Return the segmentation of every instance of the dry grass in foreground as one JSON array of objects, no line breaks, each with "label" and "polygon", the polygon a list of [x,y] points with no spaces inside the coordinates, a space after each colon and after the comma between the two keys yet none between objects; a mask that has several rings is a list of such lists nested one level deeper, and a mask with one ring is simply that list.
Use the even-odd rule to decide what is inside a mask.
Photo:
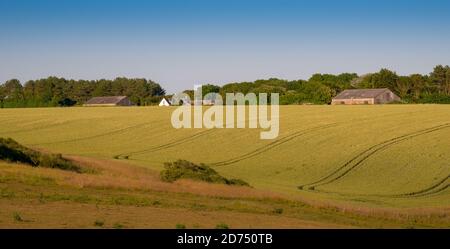
[{"label": "dry grass in foreground", "polygon": [[42,168],[33,168],[17,164],[0,163],[0,227],[40,227],[81,228],[94,227],[117,228],[174,228],[178,225],[190,228],[213,228],[218,224],[226,224],[232,228],[330,228],[353,227],[449,227],[450,221],[447,209],[433,214],[410,214],[398,215],[394,210],[382,210],[375,212],[368,210],[355,210],[350,207],[336,207],[329,204],[309,202],[290,198],[278,194],[251,188],[181,180],[173,183],[167,183],[160,180],[159,173],[148,169],[134,166],[114,160],[104,160],[72,156],[65,156],[88,169],[90,173],[82,174],[54,169]]}]

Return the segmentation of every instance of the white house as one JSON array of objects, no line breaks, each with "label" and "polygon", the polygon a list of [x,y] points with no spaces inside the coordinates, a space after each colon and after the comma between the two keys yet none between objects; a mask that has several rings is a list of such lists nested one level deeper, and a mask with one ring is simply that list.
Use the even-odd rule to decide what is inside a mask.
[{"label": "white house", "polygon": [[159,104],[159,106],[171,106],[171,104],[169,100],[165,98],[163,98]]}]

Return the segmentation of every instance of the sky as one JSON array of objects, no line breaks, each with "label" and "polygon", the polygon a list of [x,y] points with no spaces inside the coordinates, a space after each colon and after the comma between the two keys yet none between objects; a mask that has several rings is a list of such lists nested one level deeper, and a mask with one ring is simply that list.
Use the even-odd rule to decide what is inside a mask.
[{"label": "sky", "polygon": [[353,72],[362,74],[387,68],[403,75],[418,73],[428,74],[437,64],[450,64],[450,0],[444,0],[274,0],[64,0],[0,0],[0,83],[15,77],[23,82],[28,80],[54,76],[76,79],[93,79],[124,77],[151,79],[161,84],[169,94],[192,88],[194,84],[221,84],[276,77],[290,80],[307,79],[314,73],[332,73]]}]

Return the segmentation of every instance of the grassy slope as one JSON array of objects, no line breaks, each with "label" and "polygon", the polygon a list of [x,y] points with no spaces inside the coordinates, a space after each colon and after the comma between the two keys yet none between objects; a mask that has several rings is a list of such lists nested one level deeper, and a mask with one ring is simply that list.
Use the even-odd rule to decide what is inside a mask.
[{"label": "grassy slope", "polygon": [[85,167],[93,168],[96,174],[80,174],[56,169],[36,168],[18,164],[0,163],[0,227],[6,228],[19,227],[75,227],[79,228],[96,227],[116,228],[120,227],[131,228],[144,227],[173,228],[178,224],[182,224],[189,228],[213,228],[218,224],[224,223],[233,228],[259,228],[263,227],[286,228],[395,227],[446,227],[450,222],[450,218],[444,210],[412,211],[401,214],[395,210],[387,210],[376,212],[372,210],[353,210],[346,207],[335,208],[322,203],[309,203],[284,197],[277,194],[244,187],[234,187],[194,182],[184,180],[171,184],[159,181],[157,172],[114,161],[94,160],[77,157],[72,157]]},{"label": "grassy slope", "polygon": [[[244,179],[258,189],[270,190],[294,196],[348,202],[358,206],[397,207],[448,207],[450,203],[449,173],[450,126],[450,105],[387,105],[380,106],[281,106],[280,135],[277,141],[259,141],[259,130],[239,129],[186,129],[174,130],[170,124],[171,108],[84,108],[8,109],[1,110],[0,136],[8,136],[28,145],[56,152],[100,158],[112,158],[118,155],[130,157],[127,162],[159,170],[163,162],[184,159],[196,162],[211,163],[222,175]],[[329,175],[314,191],[298,190],[297,186],[315,182]],[[417,192],[423,193],[419,195],[403,195]]]}]

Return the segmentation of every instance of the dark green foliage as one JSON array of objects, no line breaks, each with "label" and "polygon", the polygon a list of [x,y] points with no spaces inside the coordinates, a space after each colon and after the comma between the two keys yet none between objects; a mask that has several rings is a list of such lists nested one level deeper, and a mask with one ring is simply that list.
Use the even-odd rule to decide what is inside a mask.
[{"label": "dark green foliage", "polygon": [[23,222],[24,221],[20,214],[18,212],[14,212],[16,213],[13,213],[13,217],[15,221],[19,222]]},{"label": "dark green foliage", "polygon": [[227,224],[223,223],[220,223],[216,225],[216,229],[229,229],[229,226]]},{"label": "dark green foliage", "polygon": [[202,93],[203,97],[209,93],[219,93],[220,89],[220,87],[215,85],[208,84],[206,85],[202,85]]},{"label": "dark green foliage", "polygon": [[77,102],[69,98],[65,98],[63,99],[59,101],[58,100],[58,105],[62,107],[65,107],[74,106],[76,103]]},{"label": "dark green foliage", "polygon": [[275,208],[273,211],[273,213],[278,214],[282,214],[284,212],[283,208]]},{"label": "dark green foliage", "polygon": [[3,160],[11,162],[17,162],[21,163],[28,164],[34,167],[38,167],[56,168],[64,170],[68,170],[77,172],[81,173],[83,171],[79,166],[64,158],[63,158],[61,154],[45,154],[28,148],[18,143],[10,138],[0,138],[0,160]]},{"label": "dark green foliage", "polygon": [[186,229],[186,226],[183,224],[176,224],[176,229]]},{"label": "dark green foliage", "polygon": [[72,106],[76,104],[82,104],[92,97],[99,96],[128,96],[132,102],[138,105],[148,105],[157,104],[165,92],[160,85],[150,80],[144,79],[139,79],[117,78],[113,80],[107,80],[103,79],[95,81],[77,80],[67,80],[63,78],[49,77],[48,78],[28,81],[22,86],[18,80],[14,79],[6,82],[0,86],[0,107],[41,107],[64,106]]},{"label": "dark green foliage", "polygon": [[[338,75],[326,74],[315,74],[308,80],[297,80],[289,81],[281,79],[273,78],[251,82],[233,82],[220,87],[216,85],[208,84],[202,87],[204,97],[207,93],[218,92],[224,97],[226,93],[269,93],[280,93],[280,104],[328,104],[334,96],[346,89],[357,88],[389,88],[402,98],[404,103],[447,103],[450,96],[450,66],[437,65],[429,75],[414,74],[407,76],[399,76],[396,72],[386,69],[359,77],[354,73],[343,73]],[[132,102],[138,105],[157,105],[166,92],[159,84],[147,79],[139,79],[117,78],[113,80],[104,79],[92,81],[80,80],[67,80],[63,78],[49,77],[48,78],[28,81],[22,86],[18,80],[14,79],[5,82],[0,88],[0,108],[17,107],[41,107],[81,105],[93,96],[113,96],[124,95],[129,97]],[[191,89],[184,91],[194,100],[194,91]]]},{"label": "dark green foliage", "polygon": [[423,94],[420,99],[419,99],[414,102],[421,103],[427,103],[446,104],[450,104],[450,97],[449,95],[439,94]]},{"label": "dark green foliage", "polygon": [[251,186],[248,183],[240,179],[233,179],[235,178],[227,180],[226,184],[230,185],[243,186]]},{"label": "dark green foliage", "polygon": [[242,180],[238,179],[228,179],[218,174],[215,170],[204,164],[198,165],[188,161],[184,160],[179,160],[175,162],[170,162],[164,163],[165,170],[161,171],[161,180],[169,182],[173,182],[179,179],[189,179],[207,182],[211,183],[215,183],[231,185],[245,186],[249,186],[249,184]]},{"label": "dark green foliage", "polygon": [[115,223],[113,226],[114,229],[123,229],[124,227],[125,226],[120,223]]},{"label": "dark green foliage", "polygon": [[104,221],[102,220],[97,220],[94,222],[94,226],[101,227],[105,226],[104,225]]},{"label": "dark green foliage", "polygon": [[[245,94],[250,93],[279,93],[280,97],[280,104],[284,105],[295,104],[326,104],[330,103],[332,98],[345,89],[360,88],[388,88],[401,97],[403,101],[398,103],[447,103],[450,96],[450,67],[438,65],[434,68],[433,72],[428,75],[414,74],[407,76],[399,76],[397,73],[387,69],[382,69],[378,72],[361,76],[361,77],[354,73],[343,73],[338,75],[326,74],[314,74],[308,81],[302,80],[289,81],[275,78],[271,78],[266,80],[257,80],[253,82],[237,82],[226,84],[219,89],[219,92],[224,98],[226,93],[241,93]],[[217,92],[217,87],[212,85],[203,86],[203,93],[211,91]],[[188,89],[187,93],[193,98],[193,91]]]}]

